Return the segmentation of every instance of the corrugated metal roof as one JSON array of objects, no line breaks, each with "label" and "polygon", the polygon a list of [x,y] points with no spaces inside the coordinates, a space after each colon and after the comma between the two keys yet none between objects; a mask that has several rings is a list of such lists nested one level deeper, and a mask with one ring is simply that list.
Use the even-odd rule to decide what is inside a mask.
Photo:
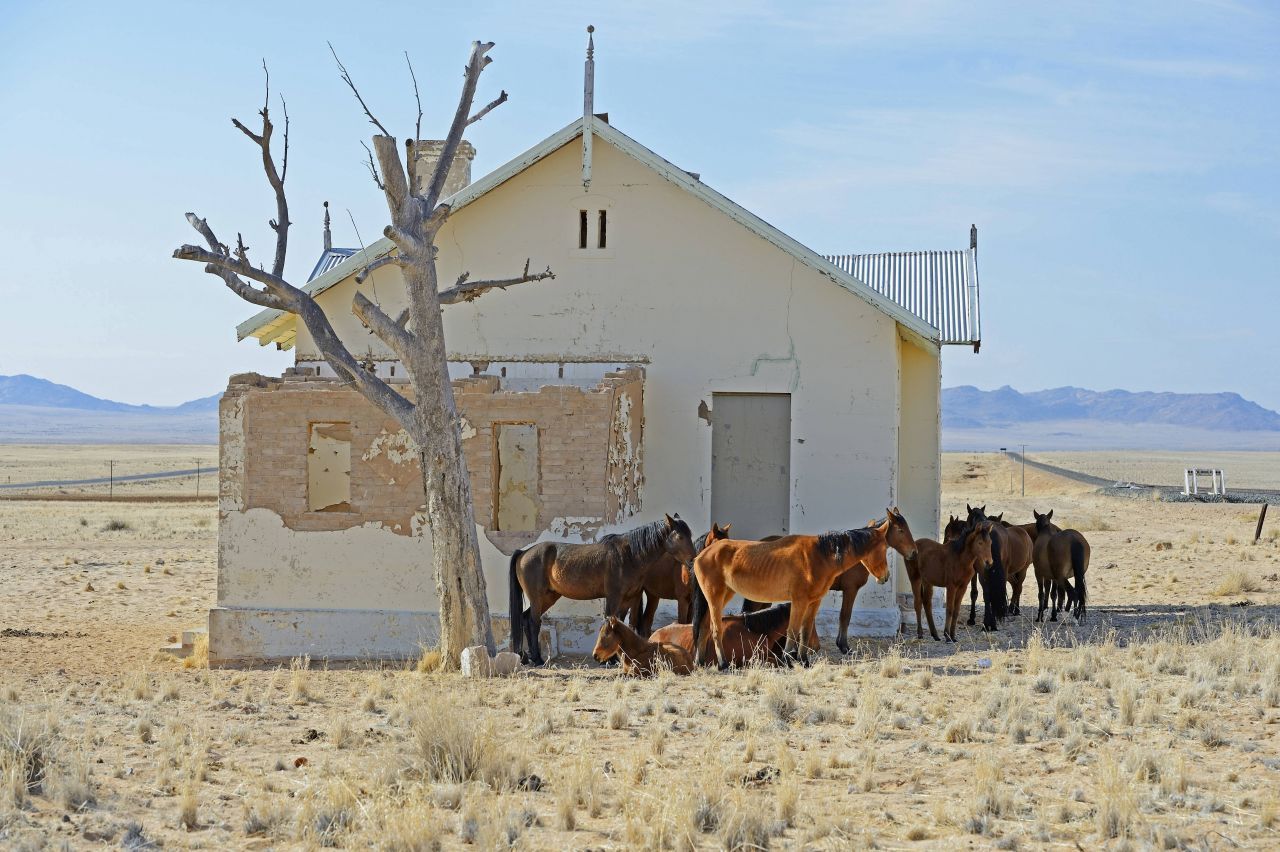
[{"label": "corrugated metal roof", "polygon": [[320,258],[307,280],[309,282],[339,265],[343,261],[354,254],[359,250],[351,248],[330,248],[323,252]]},{"label": "corrugated metal roof", "polygon": [[964,250],[831,255],[825,256],[834,265],[937,329],[942,344],[973,345],[977,352],[981,339],[976,248]]}]

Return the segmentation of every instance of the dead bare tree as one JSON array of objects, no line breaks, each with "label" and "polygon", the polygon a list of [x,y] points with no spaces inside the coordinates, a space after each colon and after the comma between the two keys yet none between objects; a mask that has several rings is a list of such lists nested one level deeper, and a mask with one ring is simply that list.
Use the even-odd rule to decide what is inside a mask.
[{"label": "dead bare tree", "polygon": [[441,309],[445,305],[472,300],[491,290],[554,277],[550,269],[531,273],[527,261],[522,273],[509,279],[472,281],[466,272],[442,292],[437,278],[435,238],[452,211],[440,197],[465,129],[506,100],[506,92],[478,111],[471,112],[478,82],[493,44],[473,42],[461,93],[442,151],[428,180],[419,180],[417,152],[422,115],[416,79],[409,65],[418,111],[414,137],[406,141],[406,163],[402,163],[397,142],[371,112],[340,60],[338,70],[376,130],[368,166],[386,201],[392,222],[383,231],[396,250],[362,270],[359,281],[379,265],[398,265],[407,289],[408,308],[394,319],[361,293],[355,296],[351,310],[402,361],[414,393],[412,402],[359,363],[340,339],[315,299],[283,278],[290,219],[284,189],[288,158],[288,113],[280,99],[285,118],[283,154],[278,172],[271,149],[274,126],[269,116],[270,87],[261,112],[262,128],[257,134],[235,119],[232,124],[259,147],[266,176],[275,195],[277,216],[269,222],[277,237],[271,271],[252,263],[240,232],[233,249],[219,239],[205,220],[190,212],[187,219],[204,240],[205,246],[183,245],[172,255],[178,259],[199,262],[239,297],[258,306],[292,312],[305,324],[321,353],[339,376],[400,424],[419,449],[428,528],[432,537],[434,570],[440,608],[441,650],[445,663],[456,666],[463,648],[483,644],[492,654],[494,645],[473,510],[471,484],[462,445],[460,425],[448,370]]}]

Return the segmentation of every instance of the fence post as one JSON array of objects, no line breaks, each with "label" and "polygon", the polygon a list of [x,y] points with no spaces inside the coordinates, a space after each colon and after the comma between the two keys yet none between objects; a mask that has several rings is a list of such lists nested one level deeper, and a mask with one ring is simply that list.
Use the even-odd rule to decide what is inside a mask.
[{"label": "fence post", "polygon": [[1262,505],[1257,524],[1254,543],[1256,544],[1260,539],[1262,532],[1264,522],[1269,504],[1265,502]]}]

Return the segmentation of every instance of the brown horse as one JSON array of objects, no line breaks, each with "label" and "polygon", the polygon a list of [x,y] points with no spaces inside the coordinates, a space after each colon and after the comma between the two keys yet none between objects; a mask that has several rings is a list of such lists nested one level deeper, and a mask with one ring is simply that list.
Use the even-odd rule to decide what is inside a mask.
[{"label": "brown horse", "polygon": [[916,617],[918,638],[922,638],[921,608],[924,607],[932,638],[939,640],[933,616],[932,599],[934,587],[944,587],[946,591],[944,634],[947,641],[956,642],[956,628],[965,588],[973,577],[991,570],[993,561],[993,524],[988,521],[979,521],[952,539],[940,543],[926,538],[916,539],[916,557],[907,561],[907,573],[910,580]]},{"label": "brown horse", "polygon": [[[727,539],[714,543],[695,558],[694,570],[701,597],[705,600],[720,669],[728,668],[728,660],[724,649],[722,624],[724,607],[736,592],[751,600],[792,603],[785,651],[789,657],[798,656],[803,663],[808,664],[809,637],[815,634],[814,625],[818,606],[837,576],[859,561],[883,584],[888,578],[886,537],[890,522],[887,518],[880,526],[819,535],[789,535],[770,542],[756,542]],[[699,663],[702,656],[700,596],[695,592],[694,638]]]},{"label": "brown horse", "polygon": [[[641,635],[650,635],[657,609],[662,598],[673,599],[677,602],[677,624],[690,624],[693,589],[689,573],[691,562],[677,563],[674,559],[668,563],[657,561],[651,565],[643,584],[642,593],[633,600],[630,608],[629,623]],[[729,537],[728,532],[732,524],[727,524],[722,528],[713,523],[711,530],[694,540],[694,554],[701,552],[709,542]]]},{"label": "brown horse", "polygon": [[[841,606],[838,635],[836,645],[843,654],[849,653],[848,628],[858,593],[872,575],[860,561],[835,579],[830,591],[841,591]],[[896,507],[887,513],[890,525],[887,537],[888,545],[905,558],[915,547],[915,541],[905,518]],[[744,599],[742,609],[744,614],[761,610],[766,604]],[[816,635],[810,635],[811,648],[818,648]],[[760,541],[773,541],[781,536],[771,536]],[[867,526],[877,526],[881,521],[872,521]],[[878,582],[884,582],[883,578],[877,577]]]},{"label": "brown horse", "polygon": [[[1001,532],[1005,528],[985,514],[986,506],[974,507],[966,505],[967,510],[966,529],[972,529],[980,522],[993,520],[992,555],[992,568],[984,574],[975,574],[971,582],[970,602],[972,606],[967,624],[972,625],[976,623],[976,601],[980,581],[983,588],[984,612],[983,631],[998,631],[998,622],[1008,615],[1008,598],[1006,586],[1008,556],[1004,549],[1009,546],[1009,538]],[[1016,546],[1020,547],[1023,542],[1019,540]]]},{"label": "brown horse", "polygon": [[601,664],[620,655],[623,675],[649,677],[655,675],[660,666],[668,666],[674,674],[685,675],[692,673],[693,664],[689,651],[675,643],[646,640],[614,616],[607,616],[599,632],[592,656]]},{"label": "brown horse", "polygon": [[[516,551],[510,559],[509,592],[512,649],[533,666],[544,664],[538,640],[543,614],[561,597],[577,600],[605,599],[605,616],[621,616],[624,605],[639,594],[650,564],[674,560],[680,565],[694,557],[692,534],[688,526],[678,515],[662,519],[624,533],[606,535],[599,542],[584,544],[543,542]],[[528,597],[531,606],[524,610],[523,595]]]},{"label": "brown horse", "polygon": [[[726,615],[723,620],[725,634],[724,644],[732,666],[743,666],[753,662],[765,662],[780,663],[784,661],[784,647],[791,606],[788,602],[762,610],[738,615]],[[689,624],[671,624],[656,631],[650,637],[650,641],[679,645],[693,654],[693,626]],[[702,631],[702,665],[710,665],[708,650],[712,640],[709,632]]]},{"label": "brown horse", "polygon": [[[1084,621],[1087,595],[1085,578],[1091,555],[1091,549],[1085,537],[1074,529],[1061,530],[1050,523],[1054,511],[1041,515],[1033,510],[1036,526],[1034,553],[1035,572],[1039,591],[1039,606],[1036,621],[1043,621],[1044,613],[1052,598],[1051,621],[1057,621],[1058,611],[1069,607],[1078,621]],[[1075,581],[1074,588],[1069,581],[1072,577]]]}]

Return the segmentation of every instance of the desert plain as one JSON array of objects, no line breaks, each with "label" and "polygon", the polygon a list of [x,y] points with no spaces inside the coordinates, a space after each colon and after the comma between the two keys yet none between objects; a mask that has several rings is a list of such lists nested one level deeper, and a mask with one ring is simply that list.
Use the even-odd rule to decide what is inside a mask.
[{"label": "desert plain", "polygon": [[[436,671],[430,648],[415,662],[337,667],[306,658],[267,668],[209,670],[199,654],[180,660],[157,650],[202,619],[216,597],[216,509],[212,501],[154,502],[155,495],[186,496],[190,482],[140,486],[137,500],[0,499],[0,846],[11,849],[73,848],[680,849],[1039,849],[1274,849],[1280,839],[1280,509],[1253,542],[1259,506],[1123,499],[1029,468],[1023,498],[1019,471],[996,453],[944,456],[943,517],[975,502],[1020,522],[1035,508],[1085,533],[1092,546],[1087,619],[1036,623],[1034,581],[1023,591],[1022,612],[991,635],[962,625],[958,646],[916,639],[914,628],[894,639],[860,641],[846,658],[823,636],[824,654],[811,668],[765,668],[630,680],[586,660],[566,659],[504,679],[474,680]],[[1156,456],[1074,453],[1043,456],[1051,463],[1117,479],[1146,479],[1177,461]],[[1228,465],[1228,480],[1280,488],[1280,454],[1245,453]],[[77,477],[76,447],[47,448],[58,460],[21,458],[28,448],[1,447],[14,469],[56,469],[61,479]],[[98,476],[100,447],[78,465]],[[191,454],[148,450],[165,464]]]}]

